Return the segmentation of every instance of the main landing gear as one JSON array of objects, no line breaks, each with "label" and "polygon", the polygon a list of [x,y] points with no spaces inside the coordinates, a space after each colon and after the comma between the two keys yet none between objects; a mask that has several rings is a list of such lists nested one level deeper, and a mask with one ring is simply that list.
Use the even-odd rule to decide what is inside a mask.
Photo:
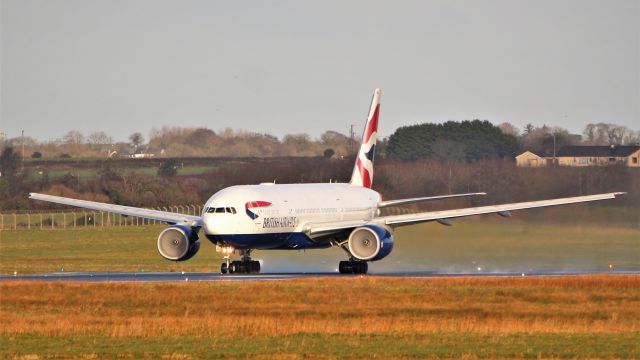
[{"label": "main landing gear", "polygon": [[241,260],[237,261],[230,261],[230,256],[225,256],[225,262],[221,264],[221,274],[241,274],[260,273],[260,261],[251,260],[250,255],[251,249],[246,249],[244,250],[240,250]]},{"label": "main landing gear", "polygon": [[368,270],[368,265],[366,261],[362,261],[353,259],[346,261],[340,261],[339,266],[339,272],[342,274],[366,274]]}]

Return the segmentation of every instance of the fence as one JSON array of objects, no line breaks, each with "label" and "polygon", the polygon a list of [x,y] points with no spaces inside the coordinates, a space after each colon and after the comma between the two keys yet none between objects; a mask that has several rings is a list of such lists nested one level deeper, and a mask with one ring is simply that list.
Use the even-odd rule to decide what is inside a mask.
[{"label": "fence", "polygon": [[[86,227],[125,226],[140,226],[158,224],[163,223],[160,221],[116,214],[107,212],[91,211],[79,209],[72,210],[40,211],[7,211],[0,213],[0,230],[43,229]],[[202,205],[176,205],[178,206],[158,207],[149,208],[149,209],[165,211],[191,215],[200,215],[202,210]],[[397,215],[410,213],[411,211],[405,208],[386,208],[381,210],[381,215]]]},{"label": "fence", "polygon": [[[140,226],[156,224],[162,224],[161,221],[146,219],[137,217],[127,216],[106,212],[94,211],[78,209],[72,210],[42,211],[7,211],[0,213],[0,231],[6,230],[39,229],[73,228],[78,227],[133,226]],[[200,215],[202,210],[202,205],[179,205],[173,206],[149,208],[155,210],[166,211],[191,215]]]}]

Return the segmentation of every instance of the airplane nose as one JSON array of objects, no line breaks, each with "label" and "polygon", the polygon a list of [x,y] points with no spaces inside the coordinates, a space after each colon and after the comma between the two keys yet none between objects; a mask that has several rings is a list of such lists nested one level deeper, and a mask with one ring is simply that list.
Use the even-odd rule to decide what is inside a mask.
[{"label": "airplane nose", "polygon": [[214,234],[215,230],[215,226],[214,219],[211,215],[211,214],[206,213],[202,216],[203,222],[203,229],[206,235],[207,234]]}]

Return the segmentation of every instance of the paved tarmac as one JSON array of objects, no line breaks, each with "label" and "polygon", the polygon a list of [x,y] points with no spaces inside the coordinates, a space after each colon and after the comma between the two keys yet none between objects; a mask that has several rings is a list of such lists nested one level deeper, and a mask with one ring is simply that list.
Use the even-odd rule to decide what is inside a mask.
[{"label": "paved tarmac", "polygon": [[[363,275],[343,275],[336,273],[273,273],[240,275],[236,274],[230,275],[223,275],[219,273],[198,272],[76,272],[61,272],[57,273],[26,275],[0,275],[0,281],[8,281],[27,280],[31,281],[100,282],[156,282],[215,281],[267,281],[309,278],[330,278],[359,277]],[[536,276],[569,276],[592,275],[640,275],[640,271],[612,271],[608,272],[546,272],[524,273],[456,273],[423,272],[407,273],[372,273],[364,276],[376,276],[394,278],[418,278],[441,277],[513,277]]]}]

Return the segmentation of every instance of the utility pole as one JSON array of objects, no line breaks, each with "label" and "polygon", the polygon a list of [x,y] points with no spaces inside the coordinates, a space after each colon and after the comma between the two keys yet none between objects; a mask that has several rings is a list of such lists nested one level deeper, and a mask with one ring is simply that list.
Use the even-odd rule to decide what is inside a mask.
[{"label": "utility pole", "polygon": [[350,155],[354,154],[353,148],[354,146],[354,124],[350,124],[349,141],[349,151]]},{"label": "utility pole", "polygon": [[24,139],[24,130],[22,130],[21,133],[21,138],[22,156],[22,162],[24,163],[25,154]]},{"label": "utility pole", "polygon": [[556,162],[556,134],[555,129],[553,133],[552,132],[553,138],[553,163],[555,166]]}]

